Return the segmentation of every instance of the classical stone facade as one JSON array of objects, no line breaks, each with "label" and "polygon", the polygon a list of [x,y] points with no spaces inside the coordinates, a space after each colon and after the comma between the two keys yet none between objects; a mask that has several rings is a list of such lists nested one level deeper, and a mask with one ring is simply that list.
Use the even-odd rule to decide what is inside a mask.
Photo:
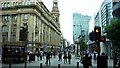
[{"label": "classical stone facade", "polygon": [[0,27],[2,30],[2,34],[4,42],[11,42],[20,41],[20,27],[24,27],[24,24],[27,24],[28,26],[28,30],[27,39],[29,44],[28,45],[28,50],[31,50],[31,46],[32,47],[34,51],[35,49],[40,47],[44,47],[44,45],[47,45],[48,49],[49,48],[52,46],[56,48],[60,46],[60,34],[61,34],[59,21],[59,17],[60,13],[59,15],[58,5],[58,1],[56,0],[53,1],[53,9],[51,13],[46,7],[42,1],[34,0],[32,1],[28,0],[30,1],[24,0],[28,2],[22,2],[22,0],[17,1],[19,2],[12,1],[8,2],[10,1],[2,2],[0,3],[2,8],[1,10],[0,8],[0,23],[3,25]]}]

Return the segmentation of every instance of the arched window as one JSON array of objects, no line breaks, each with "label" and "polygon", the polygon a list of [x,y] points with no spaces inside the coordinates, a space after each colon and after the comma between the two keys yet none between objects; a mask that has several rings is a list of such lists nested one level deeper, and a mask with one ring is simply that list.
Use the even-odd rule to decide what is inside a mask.
[{"label": "arched window", "polygon": [[13,31],[14,32],[16,32],[16,26],[17,28],[16,24],[14,24]]},{"label": "arched window", "polygon": [[2,28],[2,32],[8,32],[8,26],[7,25],[3,25]]}]

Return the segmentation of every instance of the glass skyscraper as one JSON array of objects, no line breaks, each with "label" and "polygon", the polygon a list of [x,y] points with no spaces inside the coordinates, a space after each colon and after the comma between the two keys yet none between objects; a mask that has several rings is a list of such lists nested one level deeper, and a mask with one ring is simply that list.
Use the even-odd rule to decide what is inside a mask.
[{"label": "glass skyscraper", "polygon": [[77,41],[77,38],[80,37],[84,37],[87,42],[88,37],[89,27],[89,22],[91,18],[91,17],[86,15],[82,15],[78,13],[73,13],[73,41]]}]

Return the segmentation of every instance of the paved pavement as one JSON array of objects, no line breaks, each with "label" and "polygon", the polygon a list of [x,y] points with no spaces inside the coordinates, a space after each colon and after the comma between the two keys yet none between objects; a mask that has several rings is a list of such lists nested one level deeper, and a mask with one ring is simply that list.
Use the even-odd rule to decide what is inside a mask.
[{"label": "paved pavement", "polygon": [[[78,68],[82,68],[83,65],[78,61],[80,61],[79,57],[75,57],[73,54],[72,57],[71,64],[66,63],[65,65],[63,59],[62,61],[58,61],[58,56],[55,57],[57,58],[51,58],[51,65],[46,66],[45,62],[46,60],[45,56],[42,61],[38,61],[37,59],[37,57],[35,61],[29,62],[28,60],[27,64],[27,68],[40,68],[40,64],[42,63],[42,68],[58,68],[58,64],[60,64],[60,68],[77,68],[77,62],[79,62],[79,66],[81,66]],[[10,68],[24,68],[25,66],[25,64],[23,63],[19,63],[21,64],[12,64],[12,67]],[[109,67],[107,68],[113,68],[113,62],[110,58],[108,61],[108,65]],[[96,61],[92,60],[92,64],[93,66],[89,68],[96,68],[97,64]],[[9,64],[2,64],[2,68],[9,68]],[[104,62],[103,61],[103,63],[104,63]]]}]

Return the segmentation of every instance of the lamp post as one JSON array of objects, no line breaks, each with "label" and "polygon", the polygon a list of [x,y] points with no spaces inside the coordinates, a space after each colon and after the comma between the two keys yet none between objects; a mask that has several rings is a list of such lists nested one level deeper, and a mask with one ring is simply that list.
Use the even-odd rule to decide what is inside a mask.
[{"label": "lamp post", "polygon": [[27,37],[28,31],[28,27],[27,23],[24,23],[24,26],[20,27],[20,41],[23,41],[25,45],[25,68],[26,68],[27,64]]},{"label": "lamp post", "polygon": [[78,45],[80,41],[80,35],[77,39],[77,55],[78,57],[79,53]]},{"label": "lamp post", "polygon": [[26,68],[27,64],[27,41],[28,43],[27,37],[28,31],[28,27],[27,23],[24,24],[25,32],[25,43],[26,55],[25,64],[25,68]]},{"label": "lamp post", "polygon": [[33,43],[33,32],[32,34],[32,54],[34,50]]}]

